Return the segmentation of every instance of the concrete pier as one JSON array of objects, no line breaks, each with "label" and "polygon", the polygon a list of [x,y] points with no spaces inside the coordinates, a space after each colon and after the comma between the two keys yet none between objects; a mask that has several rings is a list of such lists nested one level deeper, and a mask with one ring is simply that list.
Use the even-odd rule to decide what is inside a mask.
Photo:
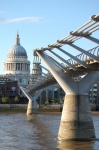
[{"label": "concrete pier", "polygon": [[27,111],[27,115],[29,115],[33,114],[33,101],[29,100],[28,103]]},{"label": "concrete pier", "polygon": [[99,71],[94,71],[89,73],[80,80],[79,82],[74,80],[72,77],[65,73],[61,71],[61,69],[56,65],[51,60],[44,52],[40,52],[36,51],[36,52],[46,65],[47,67],[55,78],[66,94],[62,114],[59,130],[58,137],[59,140],[90,140],[95,139],[95,132],[92,118],[91,114],[91,110],[89,102],[87,93],[88,93],[90,89],[93,85],[99,78]]},{"label": "concrete pier", "polygon": [[38,109],[37,102],[35,101],[29,100],[27,110],[27,115],[36,114],[38,113]]},{"label": "concrete pier", "polygon": [[88,100],[88,95],[86,94],[82,94],[84,95],[66,95],[65,97],[63,109],[61,119],[59,131],[58,135],[58,139],[61,140],[90,140],[95,139],[95,132],[92,118],[91,113],[91,109],[90,104]]}]

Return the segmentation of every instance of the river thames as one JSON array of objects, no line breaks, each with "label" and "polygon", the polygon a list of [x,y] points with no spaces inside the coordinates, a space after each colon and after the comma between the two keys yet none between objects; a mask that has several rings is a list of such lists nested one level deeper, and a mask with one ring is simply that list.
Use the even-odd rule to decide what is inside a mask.
[{"label": "river thames", "polygon": [[61,114],[39,114],[30,116],[26,116],[26,114],[24,113],[13,113],[15,114],[7,113],[9,114],[0,113],[0,150],[99,150],[99,114],[96,114],[92,115],[94,123],[95,130],[96,136],[96,140],[94,141],[79,142],[75,141],[67,141],[60,143],[57,138],[59,126],[60,124]]}]

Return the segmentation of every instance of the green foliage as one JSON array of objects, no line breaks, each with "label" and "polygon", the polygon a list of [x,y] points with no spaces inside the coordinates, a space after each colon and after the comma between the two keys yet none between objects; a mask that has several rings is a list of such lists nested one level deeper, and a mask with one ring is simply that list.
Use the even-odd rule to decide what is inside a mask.
[{"label": "green foliage", "polygon": [[2,102],[5,103],[9,102],[9,98],[7,97],[2,97]]},{"label": "green foliage", "polygon": [[19,99],[17,95],[14,99],[15,104],[16,103],[19,102]]},{"label": "green foliage", "polygon": [[45,107],[48,103],[49,102],[45,102],[44,106],[45,104]]},{"label": "green foliage", "polygon": [[55,98],[54,97],[51,101],[52,103],[56,103],[57,99]]},{"label": "green foliage", "polygon": [[65,97],[63,97],[62,100],[63,103],[65,98]]},{"label": "green foliage", "polygon": [[96,105],[95,104],[91,104],[91,109],[92,111],[96,111]]},{"label": "green foliage", "polygon": [[53,103],[52,102],[50,98],[49,100],[49,104]]},{"label": "green foliage", "polygon": [[61,98],[60,102],[63,103],[64,103],[65,96]]}]

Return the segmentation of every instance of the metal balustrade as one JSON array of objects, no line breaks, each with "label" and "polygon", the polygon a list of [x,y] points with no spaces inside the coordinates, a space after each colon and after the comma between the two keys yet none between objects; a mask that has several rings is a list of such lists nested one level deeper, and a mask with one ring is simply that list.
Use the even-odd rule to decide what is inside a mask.
[{"label": "metal balustrade", "polygon": [[[99,53],[99,46],[98,46],[87,51],[73,44],[76,40],[83,38],[87,39],[88,40],[92,40],[90,41],[97,43],[95,44],[99,44],[99,40],[91,36],[92,33],[98,31],[99,29],[99,14],[92,16],[89,21],[88,21],[76,30],[71,32],[65,37],[52,44],[49,44],[49,45],[45,47],[41,47],[40,49],[35,49],[34,52],[35,57],[36,56],[38,51],[40,53],[43,52],[44,54],[46,50],[46,54],[46,55],[53,59],[53,60],[57,62],[57,59],[61,60],[59,61],[64,63],[65,70],[72,69],[75,71],[79,70],[76,68],[81,66],[85,68],[88,68],[90,63],[92,64],[93,63],[99,62],[99,57],[98,59]],[[81,52],[81,54],[74,56],[65,50],[64,51],[61,47],[65,45],[68,45],[77,50]],[[57,49],[61,52],[70,57],[70,59],[66,60],[59,55],[58,55],[56,50],[54,51],[51,50],[56,49]],[[47,51],[48,51],[54,55],[54,56],[49,55],[49,53]]]},{"label": "metal balustrade", "polygon": [[[82,53],[74,57],[76,57],[81,60],[81,61],[88,62],[92,61],[92,59],[91,58],[83,53]],[[98,57],[99,56],[99,46],[96,47],[89,50],[88,50],[88,52]],[[78,62],[73,59],[69,59],[67,61],[73,65],[75,65],[75,66],[78,65]],[[94,60],[93,61],[94,61]]]}]

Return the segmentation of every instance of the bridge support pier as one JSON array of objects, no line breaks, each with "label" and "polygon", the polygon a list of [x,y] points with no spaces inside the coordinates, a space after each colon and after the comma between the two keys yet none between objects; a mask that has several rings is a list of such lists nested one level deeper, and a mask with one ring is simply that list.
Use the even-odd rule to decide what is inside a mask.
[{"label": "bridge support pier", "polygon": [[27,110],[27,115],[36,114],[38,113],[38,109],[37,102],[35,101],[29,100]]},{"label": "bridge support pier", "polygon": [[33,114],[33,101],[31,100],[29,100],[28,103],[27,111],[27,115],[29,115]]},{"label": "bridge support pier", "polygon": [[88,99],[88,95],[85,93],[88,93],[92,86],[96,83],[99,78],[99,71],[96,71],[90,72],[86,75],[79,81],[75,81],[72,77],[67,74],[69,73],[64,73],[60,68],[57,63],[57,66],[56,64],[56,60],[55,63],[53,58],[53,60],[44,52],[36,51],[37,54],[42,60],[44,62],[51,73],[62,88],[66,94],[63,108],[60,125],[59,132],[58,136],[59,140],[90,140],[95,139],[95,132],[93,124],[93,122],[91,114],[91,110],[90,105]]},{"label": "bridge support pier", "polygon": [[36,114],[38,113],[38,104],[36,100],[38,97],[42,92],[42,90],[36,92],[32,95],[30,95],[27,91],[27,90],[22,87],[20,87],[20,88],[25,95],[28,99],[29,100],[28,103],[27,111],[27,115]]},{"label": "bridge support pier", "polygon": [[59,131],[58,136],[59,140],[90,140],[95,139],[95,134],[93,122],[91,114],[91,110],[89,101],[88,100],[88,95],[86,94],[82,94],[84,95],[66,95],[65,97],[63,109],[61,119]]}]

